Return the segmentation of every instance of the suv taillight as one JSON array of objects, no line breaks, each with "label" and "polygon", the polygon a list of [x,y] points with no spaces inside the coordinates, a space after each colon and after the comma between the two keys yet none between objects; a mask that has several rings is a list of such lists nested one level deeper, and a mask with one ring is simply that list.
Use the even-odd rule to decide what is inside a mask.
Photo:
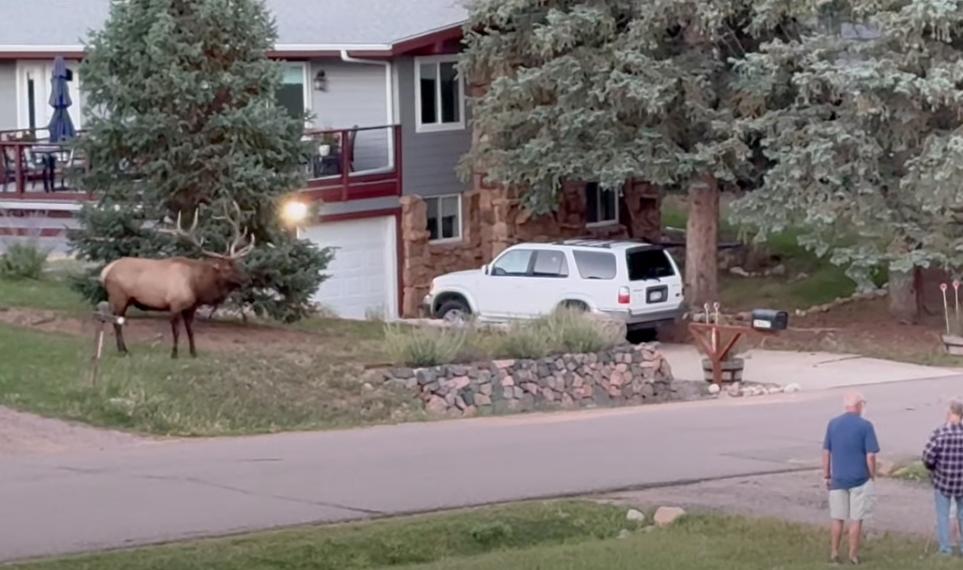
[{"label": "suv taillight", "polygon": [[630,289],[627,287],[620,287],[618,293],[618,304],[623,305],[627,305],[631,303],[631,298]]}]

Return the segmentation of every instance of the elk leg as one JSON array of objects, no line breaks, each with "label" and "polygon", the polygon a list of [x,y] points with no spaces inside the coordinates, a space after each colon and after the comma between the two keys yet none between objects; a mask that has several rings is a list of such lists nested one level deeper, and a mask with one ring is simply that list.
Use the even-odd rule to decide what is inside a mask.
[{"label": "elk leg", "polygon": [[193,324],[195,316],[196,308],[194,308],[183,311],[182,316],[189,343],[190,353],[192,357],[197,357],[193,328]]},{"label": "elk leg", "polygon": [[[123,355],[128,355],[129,353],[123,334],[122,326],[115,321],[113,325],[118,351]],[[114,316],[125,318],[127,309],[130,304],[130,300],[125,300],[122,302],[112,303],[112,311]]]},{"label": "elk leg", "polygon": [[179,324],[182,317],[179,312],[173,312],[170,319],[173,338],[173,343],[171,355],[171,358],[175,359],[178,358],[179,327]]}]

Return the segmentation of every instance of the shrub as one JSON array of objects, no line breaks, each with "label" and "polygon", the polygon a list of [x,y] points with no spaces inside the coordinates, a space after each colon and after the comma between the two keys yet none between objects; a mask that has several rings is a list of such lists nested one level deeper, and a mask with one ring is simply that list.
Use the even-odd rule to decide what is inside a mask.
[{"label": "shrub", "polygon": [[617,323],[596,317],[582,311],[571,309],[559,309],[544,319],[543,325],[551,339],[555,350],[559,352],[578,353],[596,352],[610,348],[624,341],[625,333]]},{"label": "shrub", "polygon": [[36,243],[32,241],[25,243],[15,243],[8,247],[6,253],[0,257],[0,276],[18,279],[38,279],[42,276],[50,250],[42,248]]},{"label": "shrub", "polygon": [[516,359],[533,359],[542,358],[552,353],[554,349],[552,340],[538,321],[520,321],[512,324],[507,333],[500,337],[497,351],[500,356]]},{"label": "shrub", "polygon": [[507,542],[513,536],[513,529],[509,524],[499,521],[483,523],[473,527],[470,531],[473,540],[484,547],[491,548]]},{"label": "shrub", "polygon": [[534,320],[514,323],[499,344],[499,354],[512,358],[535,359],[558,353],[583,353],[603,351],[625,341],[625,328],[614,321],[608,321],[576,309],[560,309],[550,315]]},{"label": "shrub", "polygon": [[409,366],[423,367],[447,364],[455,360],[465,347],[469,333],[468,329],[462,328],[428,327],[416,327],[393,324],[385,325],[385,346],[390,357],[396,362]]}]

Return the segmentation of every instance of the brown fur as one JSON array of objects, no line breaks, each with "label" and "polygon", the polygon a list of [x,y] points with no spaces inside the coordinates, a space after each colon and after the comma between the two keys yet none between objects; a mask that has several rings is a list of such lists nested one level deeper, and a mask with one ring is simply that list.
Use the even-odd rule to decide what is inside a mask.
[{"label": "brown fur", "polygon": [[[107,292],[112,311],[115,316],[123,317],[131,305],[142,310],[168,312],[170,316],[173,336],[172,357],[176,358],[178,352],[179,322],[183,321],[188,337],[191,355],[196,357],[196,352],[192,325],[197,308],[203,305],[215,306],[220,304],[235,290],[245,284],[249,278],[234,260],[217,258],[198,260],[178,257],[165,259],[122,258],[107,265],[101,273],[100,280]],[[115,325],[118,350],[123,353],[128,353],[120,325]]]}]

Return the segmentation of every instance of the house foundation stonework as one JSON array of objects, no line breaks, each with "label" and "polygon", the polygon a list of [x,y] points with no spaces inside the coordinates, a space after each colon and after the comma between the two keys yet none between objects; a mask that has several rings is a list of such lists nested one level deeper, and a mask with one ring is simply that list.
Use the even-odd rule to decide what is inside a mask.
[{"label": "house foundation stonework", "polygon": [[418,195],[408,195],[401,198],[403,263],[402,272],[403,288],[402,317],[414,317],[419,315],[422,301],[429,291],[432,279],[436,276],[455,271],[477,269],[489,262],[508,247],[523,242],[548,242],[553,240],[588,237],[610,239],[637,239],[658,243],[661,238],[660,194],[654,186],[641,182],[627,183],[621,193],[619,207],[619,220],[603,225],[586,225],[585,184],[569,183],[564,186],[558,208],[552,214],[537,216],[531,214],[523,205],[518,192],[498,187],[485,187],[480,176],[475,176],[474,189],[462,195],[462,236],[459,242],[432,243],[427,228],[427,205]]}]

